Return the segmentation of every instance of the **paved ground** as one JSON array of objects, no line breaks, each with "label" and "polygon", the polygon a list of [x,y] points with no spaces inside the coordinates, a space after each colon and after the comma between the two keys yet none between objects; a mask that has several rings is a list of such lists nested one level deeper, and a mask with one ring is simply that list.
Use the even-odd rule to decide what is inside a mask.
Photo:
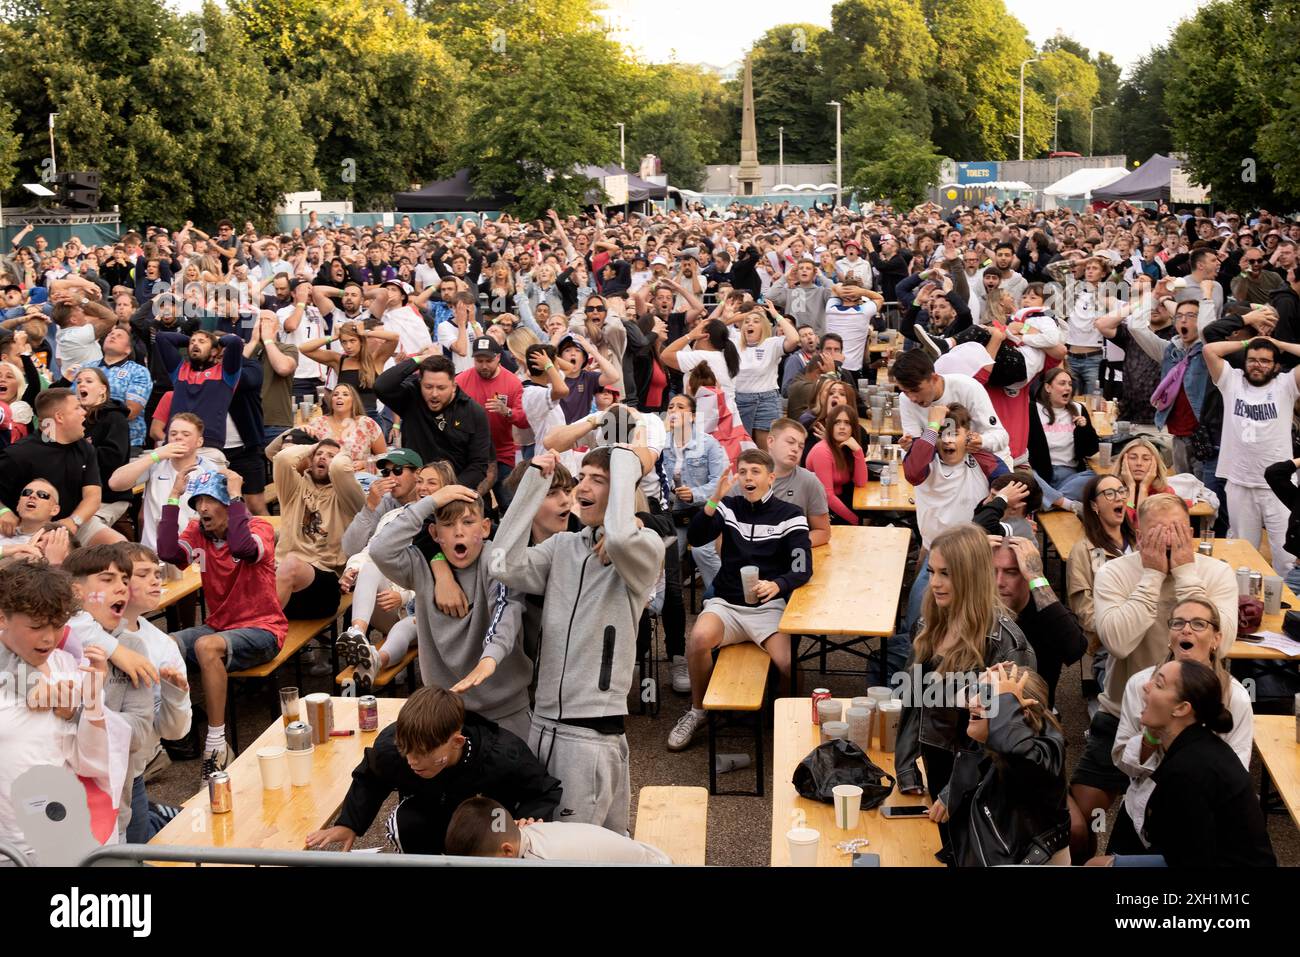
[{"label": "paved ground", "polygon": [[[633,798],[644,785],[707,785],[707,746],[702,737],[690,750],[673,755],[664,748],[668,731],[687,705],[687,697],[671,692],[666,662],[660,672],[662,709],[657,719],[633,713],[628,722]],[[765,797],[709,797],[707,860],[710,865],[765,866],[769,863],[771,816],[771,735],[769,730],[765,760],[768,777]],[[1056,698],[1069,744],[1067,760],[1071,770],[1081,753],[1087,716],[1080,688],[1078,666],[1063,673]],[[198,760],[173,764],[149,784],[152,799],[179,804],[200,789]],[[240,698],[241,740],[250,741],[278,716],[278,704],[272,704],[270,692],[263,691]],[[1280,864],[1300,867],[1300,831],[1284,812],[1269,816],[1269,832]],[[816,685],[826,686],[837,696],[847,697],[865,693],[865,680],[854,676],[820,676],[806,672],[800,687],[806,690]],[[728,789],[751,786],[753,770],[747,769],[720,776],[720,786]],[[384,844],[383,824],[387,808],[357,846],[377,847]],[[306,678],[304,693],[334,690],[331,677]],[[859,660],[843,653],[829,658],[830,669],[860,667]],[[1257,789],[1261,770],[1257,754],[1251,768]],[[195,689],[196,701],[201,703],[202,691]]]}]

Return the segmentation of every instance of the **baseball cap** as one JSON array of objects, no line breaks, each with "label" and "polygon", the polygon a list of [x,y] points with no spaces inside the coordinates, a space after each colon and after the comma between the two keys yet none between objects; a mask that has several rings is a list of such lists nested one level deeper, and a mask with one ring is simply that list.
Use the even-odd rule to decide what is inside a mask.
[{"label": "baseball cap", "polygon": [[651,265],[668,265],[668,261],[664,257],[660,256],[655,256],[651,262]]},{"label": "baseball cap", "polygon": [[208,495],[224,505],[230,505],[230,499],[225,476],[219,472],[211,470],[204,470],[199,472],[189,480],[186,487],[187,503],[192,510],[196,507],[196,499],[200,496]]},{"label": "baseball cap", "polygon": [[488,336],[481,336],[474,340],[473,356],[486,355],[499,356],[501,353],[501,347],[494,339]]},{"label": "baseball cap", "polygon": [[381,465],[386,462],[395,465],[407,466],[418,469],[424,465],[421,455],[409,448],[396,448],[390,450],[378,458],[376,464]]},{"label": "baseball cap", "polygon": [[386,286],[394,286],[401,290],[406,295],[409,297],[414,291],[412,286],[402,280],[388,280],[381,285]]},{"label": "baseball cap", "polygon": [[564,350],[570,347],[574,347],[582,349],[581,345],[573,335],[565,335],[560,341],[557,346],[557,354],[562,354]]}]

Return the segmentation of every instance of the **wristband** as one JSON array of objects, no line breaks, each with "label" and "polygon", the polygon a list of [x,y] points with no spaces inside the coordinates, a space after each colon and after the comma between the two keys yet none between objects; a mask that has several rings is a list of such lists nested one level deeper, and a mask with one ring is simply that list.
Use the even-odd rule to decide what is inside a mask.
[{"label": "wristband", "polygon": [[1160,746],[1160,740],[1154,737],[1148,729],[1144,728],[1143,731],[1143,740],[1154,747]]},{"label": "wristband", "polygon": [[940,427],[940,423],[931,421],[927,423],[927,428],[931,430],[938,431]]},{"label": "wristband", "polygon": [[166,499],[166,505],[179,506],[180,502],[178,498],[173,496]]},{"label": "wristband", "polygon": [[555,368],[554,363],[548,363],[545,367],[543,371],[549,371]]},{"label": "wristband", "polygon": [[706,499],[706,508],[711,507],[716,510],[719,506],[719,502],[715,501],[711,499]]},{"label": "wristband", "polygon": [[446,555],[440,551],[434,555],[432,561],[446,561]]},{"label": "wristband", "polygon": [[161,462],[161,458],[156,451],[150,451],[149,455],[153,462],[157,464]]},{"label": "wristband", "polygon": [[1030,589],[1045,587],[1049,585],[1048,580],[1044,577],[1040,576],[1031,580],[1029,584]]},{"label": "wristband", "polygon": [[0,515],[7,514],[5,513],[9,513],[13,510],[4,506],[0,506]]}]

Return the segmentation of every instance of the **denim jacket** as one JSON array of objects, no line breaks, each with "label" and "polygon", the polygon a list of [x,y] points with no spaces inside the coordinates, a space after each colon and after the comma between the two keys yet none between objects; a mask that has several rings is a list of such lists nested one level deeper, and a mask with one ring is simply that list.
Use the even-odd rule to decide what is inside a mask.
[{"label": "denim jacket", "polygon": [[[1182,348],[1181,341],[1176,337],[1167,343],[1161,363],[1161,380],[1187,355],[1189,359],[1183,379],[1183,388],[1193,412],[1199,422],[1206,393],[1210,381],[1207,367],[1202,355],[1204,342],[1198,339],[1186,353]],[[1175,406],[1171,405],[1163,409],[1156,411],[1155,424],[1162,428],[1165,424]]]},{"label": "denim jacket", "polygon": [[681,460],[681,480],[677,480],[675,474],[678,464],[679,449],[671,438],[662,451],[662,465],[665,477],[672,489],[683,485],[691,488],[693,499],[691,503],[684,503],[674,495],[672,499],[673,510],[682,510],[702,506],[713,493],[721,476],[727,469],[729,462],[726,452],[715,438],[707,433],[695,432],[688,443],[680,450]]}]

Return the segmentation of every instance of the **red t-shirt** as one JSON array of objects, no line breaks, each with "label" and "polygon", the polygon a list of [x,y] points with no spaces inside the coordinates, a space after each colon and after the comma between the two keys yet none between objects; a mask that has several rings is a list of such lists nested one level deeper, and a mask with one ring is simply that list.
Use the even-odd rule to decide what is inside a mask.
[{"label": "red t-shirt", "polygon": [[153,421],[161,422],[165,430],[168,424],[172,402],[174,395],[174,391],[169,391],[163,396],[155,410],[153,417]]},{"label": "red t-shirt", "polygon": [[1012,458],[1018,458],[1026,452],[1029,430],[1030,386],[1021,387],[1014,397],[1009,395],[1006,389],[997,387],[988,388],[987,379],[991,368],[987,367],[980,370],[974,377],[985,386],[991,405],[1001,421],[1009,436],[1009,448]]},{"label": "red t-shirt", "polygon": [[661,402],[663,393],[668,384],[667,376],[658,362],[651,362],[652,369],[649,387],[647,392],[646,405],[648,409],[657,409]]},{"label": "red t-shirt", "polygon": [[484,380],[475,369],[470,367],[456,377],[457,386],[485,409],[488,400],[496,394],[505,394],[511,413],[510,417],[491,412],[487,413],[492,438],[498,461],[511,470],[515,466],[516,446],[513,437],[512,426],[524,429],[530,427],[522,405],[522,386],[517,376],[505,369],[499,369],[496,378]]},{"label": "red t-shirt", "polygon": [[1180,387],[1177,397],[1166,422],[1166,427],[1170,435],[1181,437],[1191,436],[1195,431],[1198,423],[1194,412],[1186,395],[1185,389]]},{"label": "red t-shirt", "polygon": [[205,624],[217,631],[239,628],[261,628],[276,635],[277,646],[282,646],[286,636],[288,623],[277,594],[274,530],[265,519],[250,517],[249,530],[262,544],[262,557],[255,562],[242,561],[232,556],[227,542],[210,540],[202,533],[198,520],[193,520],[178,536],[179,541],[199,567],[207,610]]}]

